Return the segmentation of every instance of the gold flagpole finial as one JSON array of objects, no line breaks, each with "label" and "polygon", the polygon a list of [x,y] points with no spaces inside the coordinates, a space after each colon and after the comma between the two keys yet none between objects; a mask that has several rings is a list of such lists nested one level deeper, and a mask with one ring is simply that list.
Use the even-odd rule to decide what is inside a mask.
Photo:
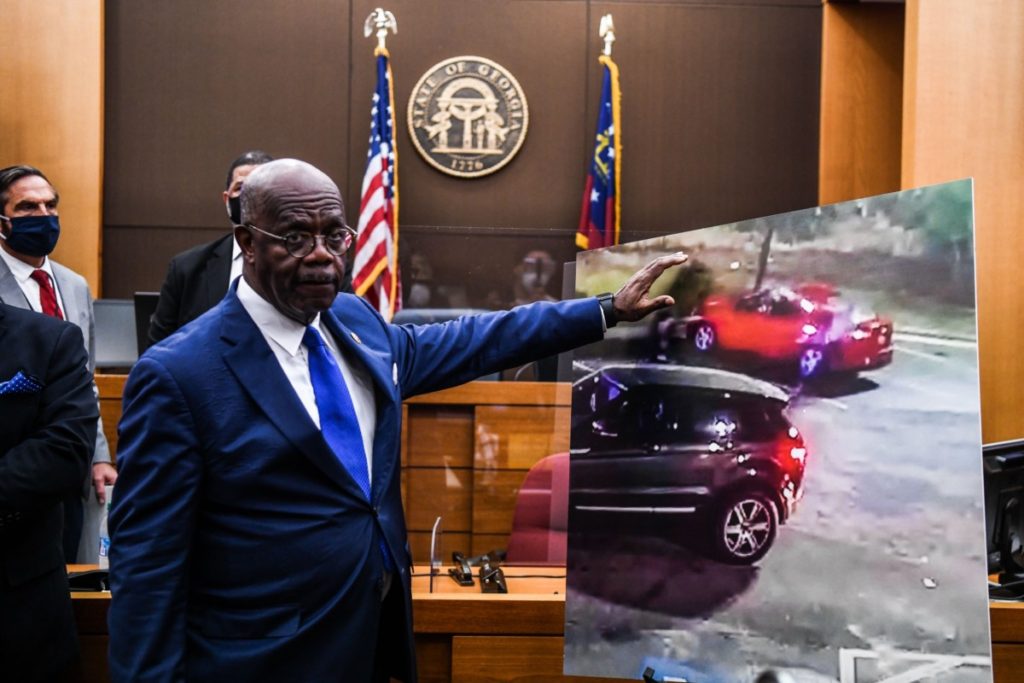
[{"label": "gold flagpole finial", "polygon": [[378,49],[386,49],[386,39],[389,29],[392,33],[397,34],[397,22],[393,12],[378,7],[370,13],[364,24],[364,37],[370,37],[375,31],[378,42]]},{"label": "gold flagpole finial", "polygon": [[599,28],[599,35],[604,41],[604,47],[603,54],[610,57],[612,49],[612,44],[616,41],[613,19],[611,14],[606,14],[601,17]]}]

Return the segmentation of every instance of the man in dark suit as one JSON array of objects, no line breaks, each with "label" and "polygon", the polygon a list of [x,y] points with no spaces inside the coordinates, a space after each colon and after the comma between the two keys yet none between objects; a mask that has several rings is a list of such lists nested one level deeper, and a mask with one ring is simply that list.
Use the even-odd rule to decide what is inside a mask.
[{"label": "man in dark suit", "polygon": [[0,437],[0,644],[1,678],[13,681],[52,681],[65,671],[77,656],[77,643],[62,549],[62,501],[77,494],[87,473],[96,437],[98,410],[81,330],[70,323],[0,303]]},{"label": "man in dark suit", "polygon": [[[191,248],[173,257],[169,264],[156,309],[150,322],[149,337],[154,344],[215,306],[224,297],[229,285],[241,272],[241,252],[231,231],[214,241]],[[222,197],[227,215],[233,227],[240,222],[239,196],[246,177],[258,166],[274,159],[271,155],[259,150],[251,150],[242,154],[231,163]]]},{"label": "man in dark suit", "polygon": [[146,353],[133,369],[125,389],[119,446],[120,477],[110,518],[112,600],[109,614],[111,675],[115,681],[175,681],[264,680],[374,682],[395,678],[415,682],[408,547],[401,501],[399,459],[402,400],[601,338],[606,324],[637,319],[672,302],[668,297],[647,298],[648,288],[662,271],[685,260],[683,254],[659,259],[634,276],[616,295],[557,303],[543,302],[507,311],[426,326],[390,326],[362,298],[338,293],[344,274],[344,256],[353,241],[337,186],[323,173],[303,162],[280,159],[252,172],[242,193],[242,224],[234,232],[243,252],[243,275],[217,307]]},{"label": "man in dark suit", "polygon": [[[0,301],[22,309],[32,310],[75,323],[81,330],[88,355],[90,372],[95,369],[95,345],[93,300],[87,281],[81,275],[50,258],[49,254],[56,246],[61,230],[58,214],[59,195],[41,170],[27,165],[14,165],[0,170]],[[99,421],[92,467],[80,493],[64,501],[64,552],[68,562],[96,563],[98,554],[100,513],[105,504],[105,487],[116,483],[117,473],[111,462],[110,449]]]}]

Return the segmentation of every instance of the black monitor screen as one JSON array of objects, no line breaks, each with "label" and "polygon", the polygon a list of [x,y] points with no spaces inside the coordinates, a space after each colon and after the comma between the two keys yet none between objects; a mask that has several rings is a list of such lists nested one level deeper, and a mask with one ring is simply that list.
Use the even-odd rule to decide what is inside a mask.
[{"label": "black monitor screen", "polygon": [[1024,509],[1024,439],[988,444],[983,447],[985,497],[986,531],[990,571],[1002,571],[1011,574],[1023,573],[1024,551],[1021,545],[1022,525]]}]

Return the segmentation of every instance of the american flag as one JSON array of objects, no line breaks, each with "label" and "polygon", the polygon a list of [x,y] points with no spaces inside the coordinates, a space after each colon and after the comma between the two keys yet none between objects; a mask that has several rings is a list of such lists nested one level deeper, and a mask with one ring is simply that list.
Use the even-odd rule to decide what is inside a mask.
[{"label": "american flag", "polygon": [[372,101],[368,157],[363,182],[353,270],[353,289],[367,300],[389,321],[401,307],[401,293],[398,263],[398,198],[397,153],[394,146],[395,123],[394,119],[392,78],[388,51],[382,47],[375,51],[377,66],[377,82]]},{"label": "american flag", "polygon": [[621,173],[620,114],[620,97],[618,67],[608,55],[600,55],[600,63],[604,65],[602,90],[594,151],[585,187],[579,226],[576,236],[576,245],[582,249],[595,249],[618,244],[620,227],[620,197],[619,186]]}]

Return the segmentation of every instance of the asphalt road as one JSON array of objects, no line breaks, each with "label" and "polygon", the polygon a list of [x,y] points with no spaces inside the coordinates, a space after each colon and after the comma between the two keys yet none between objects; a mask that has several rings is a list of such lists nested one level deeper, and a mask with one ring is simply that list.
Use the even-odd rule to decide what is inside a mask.
[{"label": "asphalt road", "polygon": [[973,663],[942,671],[941,661],[929,677],[915,677],[902,653],[989,657],[988,616],[985,580],[979,409],[975,347],[960,341],[901,334],[892,365],[843,384],[797,391],[789,409],[790,420],[804,433],[809,453],[803,502],[766,557],[755,567],[731,567],[708,560],[690,540],[693,530],[677,524],[655,526],[649,519],[633,519],[614,527],[574,531],[570,537],[566,641],[567,673],[639,679],[645,664],[667,665],[692,683],[751,681],[768,666],[787,671],[797,683],[840,681],[840,649],[874,652],[875,660],[861,658],[855,683],[931,681],[969,683],[991,680],[988,668]]}]

